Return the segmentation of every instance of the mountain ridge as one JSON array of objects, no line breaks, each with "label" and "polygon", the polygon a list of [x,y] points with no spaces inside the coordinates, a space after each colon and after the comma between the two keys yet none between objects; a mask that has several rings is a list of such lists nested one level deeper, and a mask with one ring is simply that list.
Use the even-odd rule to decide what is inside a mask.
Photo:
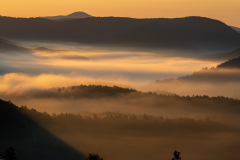
[{"label": "mountain ridge", "polygon": [[240,41],[240,33],[239,33],[220,21],[202,17],[190,17],[169,19],[165,18],[149,19],[120,18],[118,17],[96,17],[77,19],[57,21],[41,18],[22,18],[0,17],[0,23],[5,25],[0,25],[0,36],[14,39],[39,40],[78,42],[76,43],[106,46],[130,47],[149,48],[153,48],[178,49],[184,51],[198,52],[200,50],[212,50],[216,53],[218,51],[224,52],[225,51],[230,51],[239,47]]}]

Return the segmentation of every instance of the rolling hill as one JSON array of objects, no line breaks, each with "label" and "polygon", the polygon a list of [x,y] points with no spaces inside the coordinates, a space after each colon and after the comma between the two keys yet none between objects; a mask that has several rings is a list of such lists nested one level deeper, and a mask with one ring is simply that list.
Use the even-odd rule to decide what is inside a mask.
[{"label": "rolling hill", "polygon": [[151,19],[138,19],[114,17],[96,17],[58,21],[41,18],[22,18],[0,17],[0,23],[5,25],[0,25],[0,36],[12,39],[17,39],[32,40],[45,41],[78,42],[76,43],[104,46],[131,47],[139,48],[180,50],[185,52],[189,51],[193,52],[202,53],[201,50],[209,52],[225,52],[233,50],[240,46],[240,33],[223,23],[217,20],[201,17],[190,17],[169,19],[165,18]]}]

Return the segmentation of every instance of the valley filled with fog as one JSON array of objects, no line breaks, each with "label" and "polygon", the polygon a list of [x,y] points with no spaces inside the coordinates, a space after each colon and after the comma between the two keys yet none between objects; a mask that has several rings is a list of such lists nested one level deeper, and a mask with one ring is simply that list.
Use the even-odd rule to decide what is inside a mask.
[{"label": "valley filled with fog", "polygon": [[0,125],[4,131],[0,135],[4,140],[0,142],[0,154],[7,146],[12,145],[20,155],[18,160],[43,159],[85,159],[88,153],[97,153],[107,160],[122,160],[170,159],[174,150],[181,151],[183,160],[214,160],[239,159],[240,111],[240,33],[220,21],[202,17],[190,17],[169,19],[165,18],[153,19],[140,19],[113,17],[93,17],[85,13],[86,18],[75,18],[72,14],[69,19],[60,19],[65,16],[50,17],[24,18],[0,17],[0,22],[5,25],[0,26]]},{"label": "valley filled with fog", "polygon": [[[86,82],[106,82],[130,86],[136,88],[140,87],[146,83],[152,82],[157,79],[174,78],[188,74],[201,69],[204,67],[213,67],[220,63],[217,62],[194,59],[193,57],[185,57],[176,51],[164,50],[160,50],[153,52],[118,50],[115,48],[103,48],[74,44],[66,44],[36,43],[26,43],[18,43],[24,47],[30,48],[32,53],[23,53],[21,54],[13,52],[9,52],[5,54],[1,54],[1,69],[0,71],[2,76],[11,77],[10,73],[17,73],[19,77],[27,79],[33,79],[44,77],[51,79],[50,77],[56,77],[61,76],[67,80],[62,83],[69,83],[69,85],[77,85]],[[52,86],[45,83],[47,87],[61,87],[60,81],[58,85]],[[34,80],[30,81],[34,84]],[[38,86],[42,88],[46,86]]]}]

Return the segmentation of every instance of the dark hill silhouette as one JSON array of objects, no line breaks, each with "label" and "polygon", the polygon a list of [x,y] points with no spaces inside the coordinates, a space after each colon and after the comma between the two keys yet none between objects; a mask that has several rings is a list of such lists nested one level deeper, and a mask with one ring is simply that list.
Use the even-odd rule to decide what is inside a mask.
[{"label": "dark hill silhouette", "polygon": [[37,18],[43,18],[53,20],[62,20],[66,19],[64,20],[69,19],[74,19],[83,18],[87,18],[92,17],[92,16],[86,13],[82,12],[76,12],[72,13],[68,15],[64,16],[65,15],[54,16],[40,17]]},{"label": "dark hill silhouette", "polygon": [[240,66],[240,57],[236,58],[235,58],[228,61],[220,64],[220,65],[217,66],[217,68],[238,68],[239,70]]},{"label": "dark hill silhouette", "polygon": [[17,46],[16,44],[10,41],[3,39],[0,38],[0,53],[12,52],[25,53],[30,53],[30,50],[22,47]]},{"label": "dark hill silhouette", "polygon": [[223,54],[218,55],[211,58],[211,60],[217,60],[220,61],[218,60],[225,61],[231,59],[236,58],[240,56],[240,47],[230,52]]},{"label": "dark hill silhouette", "polygon": [[117,86],[109,87],[110,86],[94,85],[81,85],[79,86],[75,86],[59,88],[54,88],[46,90],[33,90],[28,92],[27,95],[31,95],[32,97],[39,98],[51,98],[49,97],[56,98],[91,98],[116,97],[120,97],[123,95],[127,95],[133,93],[137,93],[137,91],[133,89],[126,88],[122,88]]},{"label": "dark hill silhouette", "polygon": [[[39,125],[35,122],[23,114],[19,108],[10,102],[5,102],[7,101],[0,100],[0,124],[1,130],[0,135],[1,139],[0,144],[0,153],[4,153],[5,149],[11,146],[15,149],[16,153],[19,157],[18,160],[32,160],[30,159],[39,160],[45,159],[47,160],[58,159],[62,160],[67,159],[83,160],[84,156],[80,153],[73,149],[69,146],[44,129]],[[31,111],[37,113],[37,111],[32,109]]]},{"label": "dark hill silhouette", "polygon": [[117,46],[153,48],[178,49],[185,51],[193,51],[197,52],[202,49],[209,48],[214,51],[229,51],[239,47],[240,41],[240,33],[239,33],[220,21],[202,17],[191,17],[168,19],[164,18],[152,19],[140,19],[111,17],[93,17],[89,18],[55,21],[42,18],[22,18],[0,17],[0,23],[5,25],[0,25],[0,36],[19,39],[36,40],[67,41],[96,45],[107,46]]}]

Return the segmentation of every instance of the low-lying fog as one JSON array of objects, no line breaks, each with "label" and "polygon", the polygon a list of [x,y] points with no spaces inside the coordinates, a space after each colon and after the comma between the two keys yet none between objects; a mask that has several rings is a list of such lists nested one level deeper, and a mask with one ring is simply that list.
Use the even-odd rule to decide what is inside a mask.
[{"label": "low-lying fog", "polygon": [[[159,53],[114,50],[73,44],[64,44],[32,42],[27,42],[21,41],[19,45],[32,49],[33,53],[31,54],[24,54],[12,53],[0,54],[0,74],[2,75],[1,80],[5,82],[8,81],[12,82],[11,77],[21,82],[22,88],[25,82],[28,85],[35,82],[39,84],[32,87],[57,87],[73,85],[77,85],[87,81],[88,82],[93,82],[97,81],[115,83],[130,86],[137,88],[147,83],[155,81],[156,79],[160,79],[172,77],[177,77],[189,74],[204,67],[212,67],[217,65],[217,62],[203,61],[185,57],[166,57],[166,54],[170,56],[174,52],[167,51],[157,52]],[[10,73],[18,73],[12,77]],[[175,56],[179,54],[174,53]],[[56,77],[58,81],[54,80]],[[16,81],[14,84],[18,85]],[[24,80],[21,79],[25,76]],[[45,81],[43,83],[39,81]]]},{"label": "low-lying fog", "polygon": [[[132,88],[143,91],[150,91],[163,90],[181,95],[193,95],[228,96],[232,97],[238,94],[238,82],[230,83],[226,82],[216,85],[210,81],[198,83],[194,82],[181,82],[175,81],[166,85],[155,84],[146,85],[158,79],[171,78],[187,75],[206,67],[214,67],[219,63],[208,61],[204,61],[190,58],[182,57],[173,56],[167,57],[165,52],[154,53],[150,52],[141,52],[117,50],[79,45],[70,43],[68,44],[35,42],[27,42],[21,41],[19,44],[24,47],[28,48],[32,50],[32,54],[28,53],[24,54],[12,53],[8,53],[0,54],[0,85],[0,99],[10,100],[20,106],[25,105],[31,108],[36,108],[41,111],[48,111],[49,113],[91,111],[95,112],[112,111],[123,111],[128,110],[128,113],[134,113],[136,109],[136,105],[131,106],[127,104],[129,108],[121,109],[121,105],[127,105],[125,103],[121,103],[114,108],[112,107],[112,103],[107,104],[103,99],[101,104],[106,104],[98,108],[99,101],[89,103],[88,100],[74,100],[66,99],[62,100],[45,98],[41,99],[33,97],[20,97],[24,94],[32,90],[38,90],[47,89],[55,87],[64,87],[75,86],[83,84],[87,85],[91,84],[113,86],[115,85],[123,87]],[[139,110],[139,114],[147,113],[145,109]],[[148,114],[153,114],[156,112],[149,110]],[[70,106],[73,108],[66,108],[63,106]],[[169,51],[167,53],[172,54]]]}]

